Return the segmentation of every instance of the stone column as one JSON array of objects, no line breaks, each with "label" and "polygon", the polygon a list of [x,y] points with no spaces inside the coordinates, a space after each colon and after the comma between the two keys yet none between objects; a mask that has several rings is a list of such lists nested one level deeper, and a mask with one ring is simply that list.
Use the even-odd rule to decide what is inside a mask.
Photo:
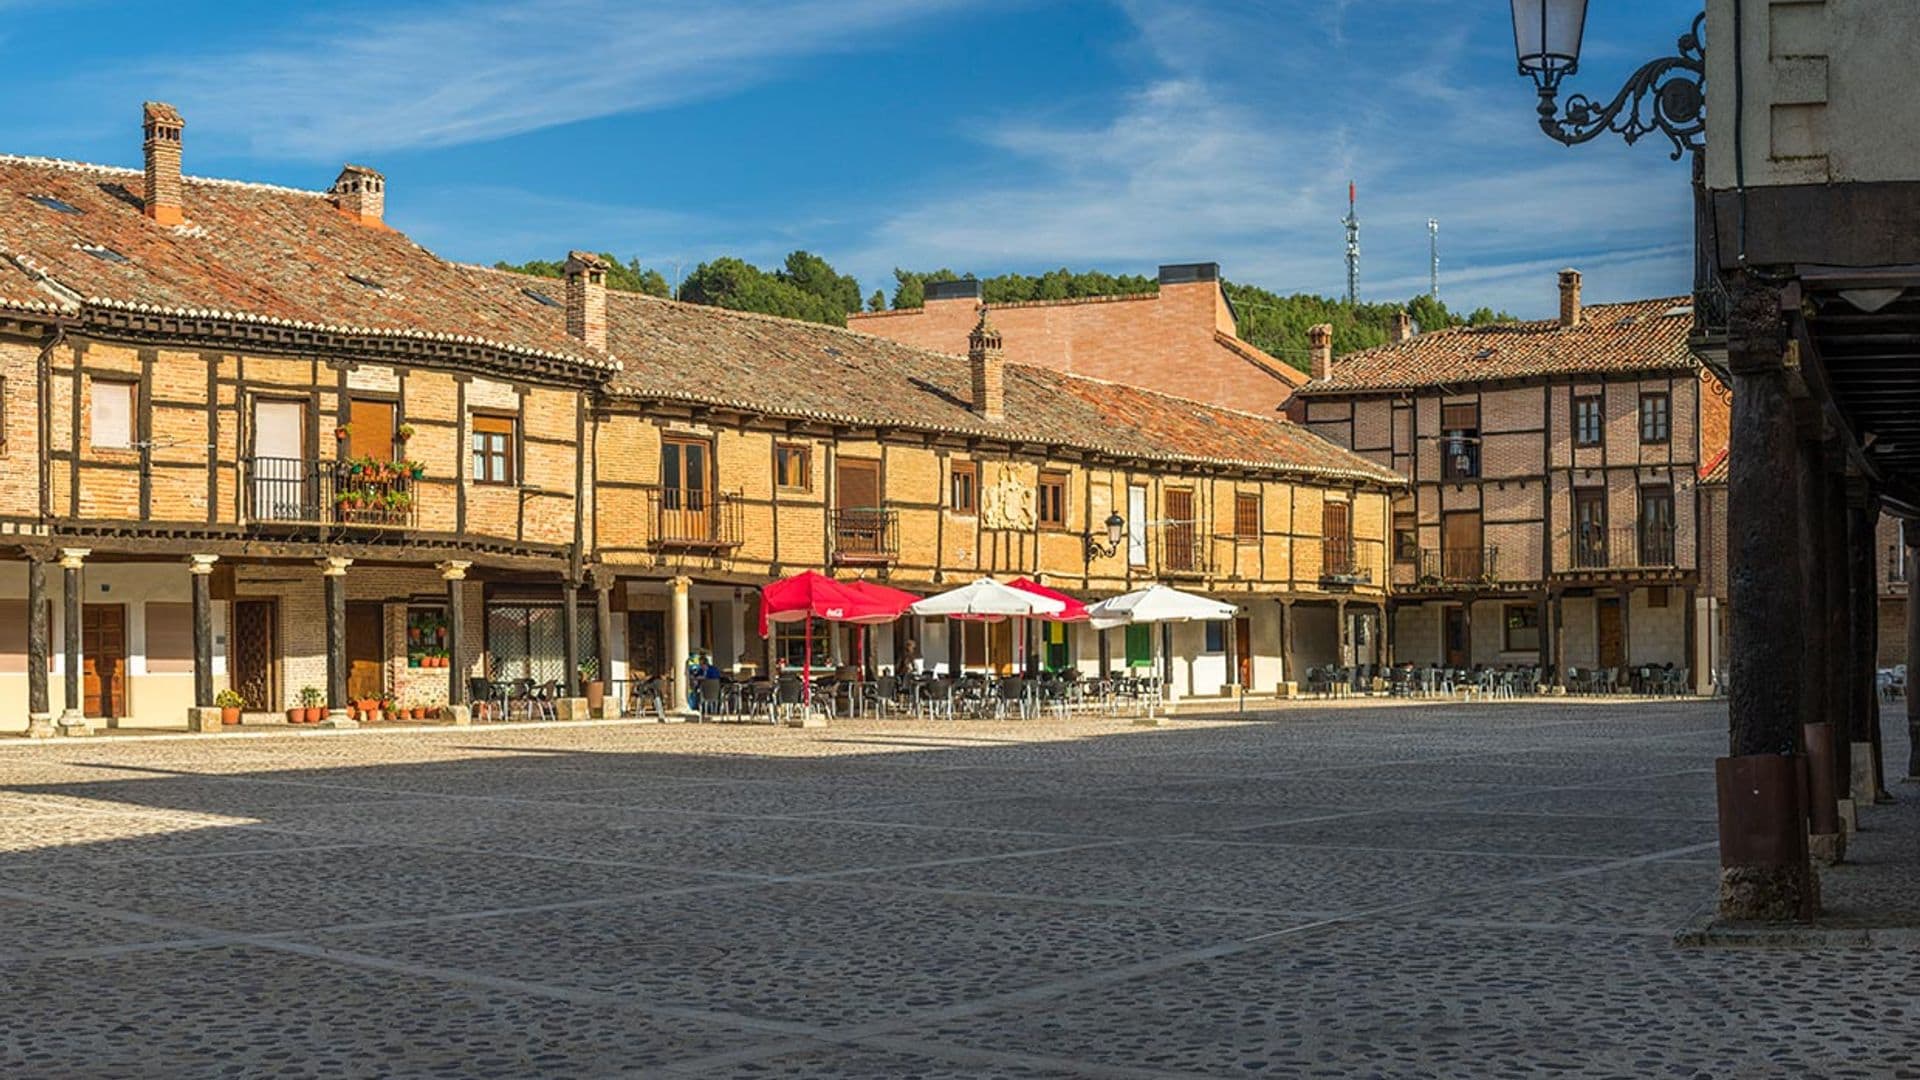
[{"label": "stone column", "polygon": [[1296,668],[1294,599],[1288,598],[1281,601],[1281,638],[1283,669],[1282,690],[1291,687],[1295,694],[1299,690],[1299,674]]},{"label": "stone column", "polygon": [[27,564],[28,578],[28,722],[27,735],[32,738],[49,738],[57,734],[50,708],[48,680],[48,670],[52,644],[48,601],[46,595],[46,557],[29,551]]},{"label": "stone column", "polygon": [[617,716],[620,711],[620,695],[612,685],[612,630],[611,591],[616,586],[613,574],[603,568],[595,573],[593,581],[596,636],[595,660],[597,676],[607,689],[601,712],[606,716]]},{"label": "stone column", "polygon": [[188,719],[189,731],[218,731],[220,725],[218,710],[214,705],[212,625],[210,577],[219,556],[212,554],[194,554],[189,556],[188,570],[190,578],[193,628],[193,654],[194,700]]},{"label": "stone column", "polygon": [[670,714],[684,717],[691,712],[688,702],[692,687],[688,671],[688,661],[690,657],[690,578],[683,576],[671,578],[671,624],[670,637],[671,683],[673,690]]},{"label": "stone column", "polygon": [[471,717],[467,696],[469,673],[464,660],[464,625],[465,619],[464,584],[471,561],[449,560],[437,564],[447,591],[447,619],[448,689],[449,719],[457,724]]},{"label": "stone column", "polygon": [[1729,586],[1732,627],[1729,755],[1716,761],[1721,864],[1718,910],[1722,918],[1773,921],[1808,919],[1818,912],[1818,888],[1808,856],[1800,771],[1801,687],[1796,675],[1803,664],[1804,578],[1796,516],[1781,511],[1796,504],[1800,460],[1794,411],[1785,368],[1789,357],[1797,363],[1784,320],[1796,301],[1743,274],[1734,278],[1728,349],[1733,382],[1729,491]]},{"label": "stone column", "polygon": [[560,590],[563,642],[563,674],[560,684],[561,696],[569,699],[579,697],[582,692],[580,676],[578,597],[579,586],[576,581],[569,577],[561,583]]},{"label": "stone column", "polygon": [[345,557],[329,556],[316,561],[322,572],[324,585],[327,656],[327,683],[328,713],[323,725],[333,728],[350,728],[359,726],[347,711],[348,693],[348,662],[346,652],[346,602],[345,575],[353,560]]},{"label": "stone column", "polygon": [[60,551],[60,565],[63,571],[64,709],[58,724],[61,734],[67,736],[86,736],[93,729],[84,714],[81,675],[82,653],[81,649],[83,609],[81,594],[81,577],[85,558],[91,553],[90,549],[64,548]]},{"label": "stone column", "polygon": [[1915,681],[1920,678],[1920,520],[1909,519],[1901,522],[1905,542],[1907,563],[1906,572],[1907,589],[1906,610],[1906,664],[1908,673],[1905,700],[1910,747],[1907,775],[1908,781],[1920,781],[1920,693]]},{"label": "stone column", "polygon": [[1397,665],[1397,609],[1384,602],[1380,605],[1381,633],[1383,652],[1383,666],[1390,668]]}]

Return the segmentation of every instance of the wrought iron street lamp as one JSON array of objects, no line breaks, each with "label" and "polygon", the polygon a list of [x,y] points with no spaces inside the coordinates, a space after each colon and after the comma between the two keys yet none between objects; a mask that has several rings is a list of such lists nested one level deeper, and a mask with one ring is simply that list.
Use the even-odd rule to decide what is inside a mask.
[{"label": "wrought iron street lamp", "polygon": [[1102,544],[1095,534],[1090,533],[1085,536],[1085,557],[1089,561],[1096,557],[1111,557],[1118,552],[1125,526],[1125,520],[1116,511],[1109,514],[1104,523],[1106,538],[1106,543]]},{"label": "wrought iron street lamp", "polygon": [[1533,80],[1540,95],[1538,110],[1542,130],[1567,146],[1587,142],[1606,131],[1618,132],[1629,144],[1656,130],[1671,140],[1673,159],[1704,147],[1705,115],[1703,35],[1705,13],[1696,16],[1689,31],[1678,39],[1676,55],[1652,60],[1638,69],[1611,101],[1603,105],[1577,93],[1567,99],[1563,114],[1555,103],[1562,80],[1577,72],[1588,0],[1511,0],[1519,72]]}]

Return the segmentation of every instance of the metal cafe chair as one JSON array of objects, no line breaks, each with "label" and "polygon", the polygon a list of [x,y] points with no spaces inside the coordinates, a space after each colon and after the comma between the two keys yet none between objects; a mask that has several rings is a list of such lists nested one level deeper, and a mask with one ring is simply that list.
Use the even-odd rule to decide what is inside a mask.
[{"label": "metal cafe chair", "polygon": [[700,719],[707,720],[725,712],[724,685],[718,677],[707,676],[700,680],[696,693],[696,700]]}]

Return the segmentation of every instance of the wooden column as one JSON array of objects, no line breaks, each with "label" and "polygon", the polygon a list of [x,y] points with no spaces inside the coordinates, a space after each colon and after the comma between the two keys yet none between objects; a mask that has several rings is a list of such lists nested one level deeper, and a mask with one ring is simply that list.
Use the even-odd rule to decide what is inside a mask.
[{"label": "wooden column", "polygon": [[201,709],[214,706],[212,628],[210,577],[218,555],[196,554],[189,556],[193,633],[194,706]]},{"label": "wooden column", "polygon": [[65,548],[60,551],[60,563],[63,573],[63,620],[64,708],[59,721],[60,734],[71,736],[83,736],[90,733],[91,727],[84,714],[81,676],[83,607],[81,594],[84,560],[91,553],[90,549]]},{"label": "wooden column", "polygon": [[28,736],[35,738],[46,738],[57,734],[50,709],[48,675],[52,644],[49,605],[46,595],[46,555],[29,551],[28,556],[27,612]]},{"label": "wooden column", "polygon": [[[594,609],[596,636],[595,659],[595,677],[611,692],[612,667],[612,590],[615,586],[615,579],[612,573],[603,568],[596,571],[593,579]],[[605,700],[618,703],[618,693],[609,695]],[[737,622],[739,616],[739,606],[736,602],[733,617]]]},{"label": "wooden column", "polygon": [[1336,619],[1336,665],[1343,668],[1349,666],[1350,658],[1350,630],[1345,599],[1335,599]]},{"label": "wooden column", "polygon": [[1550,595],[1552,642],[1553,687],[1564,692],[1566,684],[1566,667],[1564,657],[1564,593],[1560,590],[1553,590]]},{"label": "wooden column", "polygon": [[1820,457],[1813,459],[1821,468],[1821,500],[1809,512],[1803,530],[1817,529],[1819,539],[1809,547],[1808,608],[1813,623],[1808,636],[1821,638],[1819,646],[1809,641],[1809,695],[1818,695],[1804,711],[1810,723],[1823,722],[1831,725],[1832,754],[1827,758],[1833,768],[1835,798],[1850,799],[1850,746],[1853,739],[1854,720],[1849,661],[1852,631],[1850,542],[1843,456],[1837,442],[1829,441]]},{"label": "wooden column", "polygon": [[1882,792],[1877,671],[1878,576],[1874,552],[1880,499],[1859,480],[1849,483],[1847,524],[1848,534],[1848,564],[1851,596],[1850,679],[1853,797],[1860,806],[1875,804]]},{"label": "wooden column", "polygon": [[1296,669],[1294,600],[1290,598],[1281,601],[1281,630],[1283,661],[1283,681],[1299,684],[1299,678]]},{"label": "wooden column", "polygon": [[1908,673],[1905,700],[1910,746],[1907,776],[1910,780],[1920,780],[1920,692],[1916,692],[1916,679],[1920,679],[1920,520],[1907,520],[1900,522],[1905,542],[1907,563],[1906,568],[1907,593],[1906,608],[1906,664]]},{"label": "wooden column", "polygon": [[562,610],[563,654],[563,676],[561,682],[561,692],[564,697],[573,698],[581,696],[579,636],[579,583],[568,575],[559,586]]},{"label": "wooden column", "polygon": [[449,560],[437,564],[447,591],[447,605],[448,703],[452,706],[467,705],[467,681],[469,673],[464,661],[463,636],[465,618],[464,601],[464,582],[471,563],[467,561]]},{"label": "wooden column", "polygon": [[[1536,595],[1535,601],[1538,630],[1538,644],[1536,652],[1536,662],[1543,671],[1554,666],[1553,658],[1556,646],[1557,630],[1553,625],[1550,596],[1550,591],[1543,590]],[[1547,679],[1550,684],[1555,677],[1547,674]],[[1534,692],[1534,688],[1529,687],[1529,693]]]},{"label": "wooden column", "polygon": [[957,619],[947,618],[946,625],[948,644],[948,661],[950,677],[957,678],[964,672],[964,631],[965,623]]},{"label": "wooden column", "polygon": [[1700,682],[1701,670],[1696,664],[1697,634],[1696,585],[1687,585],[1682,588],[1683,606],[1683,652],[1687,674],[1685,691],[1691,693]]},{"label": "wooden column", "polygon": [[346,596],[344,577],[353,559],[334,556],[319,560],[324,586],[327,657],[327,683],[328,715],[325,722],[328,726],[341,728],[359,726],[348,714],[348,662],[346,652]]},{"label": "wooden column", "polygon": [[1106,679],[1111,673],[1111,648],[1108,628],[1103,628],[1097,631],[1097,645],[1099,676]]},{"label": "wooden column", "polygon": [[1796,516],[1781,511],[1796,504],[1800,460],[1794,410],[1785,369],[1789,351],[1786,313],[1795,310],[1798,300],[1745,275],[1733,276],[1728,351],[1733,383],[1729,491],[1729,586],[1732,627],[1729,755],[1716,761],[1721,848],[1720,915],[1725,918],[1782,921],[1812,918],[1818,897],[1808,857],[1800,783],[1801,673],[1804,645],[1804,576]]},{"label": "wooden column", "polygon": [[1629,684],[1633,673],[1632,625],[1631,614],[1631,596],[1634,589],[1630,586],[1623,586],[1618,591],[1618,601],[1620,606],[1621,654],[1622,667],[1626,669]]},{"label": "wooden column", "polygon": [[1382,636],[1384,659],[1383,666],[1391,668],[1397,665],[1397,608],[1383,602],[1381,606]]}]

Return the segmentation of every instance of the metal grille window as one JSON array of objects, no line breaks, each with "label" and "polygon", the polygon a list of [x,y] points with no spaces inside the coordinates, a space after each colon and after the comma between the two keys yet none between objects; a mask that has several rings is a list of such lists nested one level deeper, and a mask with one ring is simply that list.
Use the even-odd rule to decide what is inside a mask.
[{"label": "metal grille window", "polygon": [[1235,496],[1234,534],[1238,542],[1256,542],[1260,538],[1261,526],[1260,497],[1256,494],[1241,493]]},{"label": "metal grille window", "polygon": [[[491,677],[501,680],[531,679],[535,684],[562,681],[565,673],[564,623],[562,606],[558,604],[497,603],[488,605],[486,612],[487,647],[491,658]],[[591,607],[582,606],[579,620],[577,655],[584,662],[597,655],[596,625]]]},{"label": "metal grille window", "polygon": [[1597,395],[1574,397],[1573,402],[1574,445],[1582,447],[1593,447],[1601,445],[1604,431],[1603,398]]},{"label": "metal grille window", "polygon": [[1650,444],[1668,443],[1670,436],[1670,399],[1666,393],[1647,393],[1641,395],[1639,412],[1640,442]]}]

